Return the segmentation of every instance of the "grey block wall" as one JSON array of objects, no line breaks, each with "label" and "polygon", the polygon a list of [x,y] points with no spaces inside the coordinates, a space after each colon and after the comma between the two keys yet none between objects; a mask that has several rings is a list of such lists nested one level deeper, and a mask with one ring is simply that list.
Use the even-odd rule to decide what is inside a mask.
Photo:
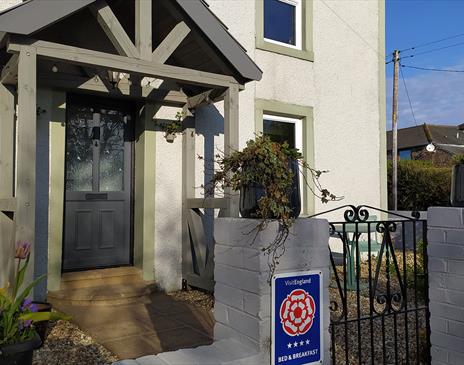
[{"label": "grey block wall", "polygon": [[428,254],[429,284],[431,340],[432,346],[432,365],[448,364],[459,365],[464,364],[464,208],[439,208],[429,208],[428,213]]},{"label": "grey block wall", "polygon": [[[215,306],[214,313],[216,322],[214,330],[215,340],[233,338],[265,354],[270,355],[271,317],[271,290],[268,280],[269,274],[268,257],[264,255],[261,249],[272,241],[278,229],[278,224],[273,222],[253,241],[254,234],[249,233],[259,222],[254,220],[234,218],[220,218],[215,220]],[[323,301],[325,305],[323,330],[325,331],[324,350],[324,363],[330,363],[329,348],[330,344],[329,331],[329,298],[328,293],[330,261],[328,247],[329,234],[327,221],[320,219],[298,219],[292,228],[291,233],[286,243],[286,252],[280,260],[276,273],[310,270],[319,270],[323,272]]]}]

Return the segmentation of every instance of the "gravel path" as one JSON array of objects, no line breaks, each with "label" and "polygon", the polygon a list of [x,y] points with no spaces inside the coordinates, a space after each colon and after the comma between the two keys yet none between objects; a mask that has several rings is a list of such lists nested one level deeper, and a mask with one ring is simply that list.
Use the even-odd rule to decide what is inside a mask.
[{"label": "gravel path", "polygon": [[[405,299],[399,296],[401,301],[393,302],[393,308],[386,311],[387,315],[379,316],[375,312],[382,313],[386,306],[381,300],[383,295],[389,291],[391,295],[401,292],[398,275],[394,266],[391,262],[387,273],[385,258],[383,258],[377,288],[374,294],[373,307],[372,309],[369,293],[369,273],[367,260],[361,263],[361,276],[359,297],[356,291],[347,291],[347,314],[342,313],[342,309],[340,296],[333,274],[330,291],[330,299],[338,304],[335,311],[331,311],[331,321],[334,331],[336,364],[426,364],[427,345],[425,308],[417,312],[409,310],[420,307],[424,307],[425,292],[424,291],[423,267],[422,257],[418,255],[415,260],[412,252],[407,252],[404,262],[402,252],[395,252],[397,260],[400,280],[407,283],[407,306],[409,313],[405,315]],[[373,285],[377,260],[373,257],[372,261],[371,284],[371,290],[374,291]],[[337,267],[337,271],[343,288],[343,267]],[[414,266],[416,266],[418,276],[414,278]],[[391,279],[387,286],[387,275]],[[359,322],[357,318],[365,318]]]},{"label": "gravel path", "polygon": [[49,335],[42,348],[34,352],[34,356],[33,365],[101,365],[110,364],[118,359],[109,350],[98,344],[88,335],[82,331],[74,323],[63,321],[52,322],[49,326]]}]

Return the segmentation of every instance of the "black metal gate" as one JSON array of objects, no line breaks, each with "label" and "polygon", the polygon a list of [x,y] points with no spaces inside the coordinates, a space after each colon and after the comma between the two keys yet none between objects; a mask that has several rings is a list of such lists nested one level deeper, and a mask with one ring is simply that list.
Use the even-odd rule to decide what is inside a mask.
[{"label": "black metal gate", "polygon": [[348,205],[329,212],[343,211],[343,221],[330,223],[331,284],[330,289],[330,329],[332,342],[331,351],[333,364],[430,364],[430,341],[428,295],[427,250],[427,221],[422,219],[416,211],[411,217],[363,205],[357,207]]}]

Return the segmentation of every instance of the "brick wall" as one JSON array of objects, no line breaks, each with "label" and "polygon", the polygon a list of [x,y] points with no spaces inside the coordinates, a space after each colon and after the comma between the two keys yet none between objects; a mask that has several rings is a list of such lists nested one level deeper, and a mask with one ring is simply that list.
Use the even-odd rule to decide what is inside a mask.
[{"label": "brick wall", "polygon": [[[269,353],[270,345],[270,305],[271,301],[270,292],[271,287],[268,283],[269,271],[267,260],[261,249],[273,239],[278,228],[277,223],[271,223],[265,231],[259,234],[254,243],[252,242],[254,235],[248,233],[256,226],[257,221],[247,219],[225,218],[220,218],[215,221],[215,308],[214,312],[216,323],[214,331],[216,340],[234,338],[262,352]],[[328,224],[326,220],[312,219],[299,219],[292,228],[292,231],[286,243],[286,252],[279,262],[277,273],[320,269],[323,273],[323,303],[325,303],[323,325],[325,333],[324,350],[325,363],[329,361],[329,304],[328,293],[329,277]]]},{"label": "brick wall", "polygon": [[432,365],[448,364],[459,365],[464,364],[464,208],[439,208],[429,208],[428,213],[428,246],[429,292],[431,319],[430,317],[432,352]]}]

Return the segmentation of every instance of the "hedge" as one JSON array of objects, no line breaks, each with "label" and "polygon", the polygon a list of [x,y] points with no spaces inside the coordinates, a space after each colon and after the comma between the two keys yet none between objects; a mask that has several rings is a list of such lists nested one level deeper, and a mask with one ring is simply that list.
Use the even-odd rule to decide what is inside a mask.
[{"label": "hedge", "polygon": [[[410,160],[398,161],[398,210],[415,210],[424,211],[431,206],[450,206],[451,172],[451,167],[436,167],[430,161]],[[389,209],[393,210],[392,187],[392,162],[388,161],[388,181],[389,203]]]}]

